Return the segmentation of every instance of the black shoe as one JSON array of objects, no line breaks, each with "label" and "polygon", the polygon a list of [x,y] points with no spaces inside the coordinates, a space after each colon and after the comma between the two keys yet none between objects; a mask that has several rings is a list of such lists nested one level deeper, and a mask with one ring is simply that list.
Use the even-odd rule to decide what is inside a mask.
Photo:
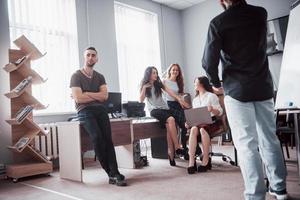
[{"label": "black shoe", "polygon": [[286,189],[279,191],[277,191],[273,190],[270,186],[269,190],[269,194],[276,197],[277,200],[286,200],[288,199],[288,195]]},{"label": "black shoe", "polygon": [[196,172],[197,168],[195,169],[193,165],[192,167],[188,167],[187,170],[188,174],[194,174]]},{"label": "black shoe", "polygon": [[176,166],[176,163],[174,157],[172,161],[169,155],[168,157],[169,159],[170,166]]},{"label": "black shoe", "polygon": [[188,174],[194,174],[197,170],[196,160],[194,163],[194,166],[188,167],[187,170]]},{"label": "black shoe", "polygon": [[198,172],[206,172],[207,170],[211,170],[211,158],[209,158],[209,160],[207,164],[205,165],[199,165],[197,169]]},{"label": "black shoe", "polygon": [[175,151],[177,155],[182,156],[186,155],[185,154],[185,150],[181,148],[177,149],[175,150],[177,151]]},{"label": "black shoe", "polygon": [[118,175],[120,178],[120,180],[125,180],[125,176],[121,174],[118,174]]},{"label": "black shoe", "polygon": [[109,184],[114,184],[118,186],[127,186],[127,184],[125,180],[125,176],[121,174],[118,174],[114,176],[109,176]]}]

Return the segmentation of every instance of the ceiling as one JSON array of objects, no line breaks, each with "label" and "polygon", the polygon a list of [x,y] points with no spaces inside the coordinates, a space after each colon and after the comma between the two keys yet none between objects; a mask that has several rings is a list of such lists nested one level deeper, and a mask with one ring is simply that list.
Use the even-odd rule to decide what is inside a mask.
[{"label": "ceiling", "polygon": [[176,9],[181,10],[182,10],[197,4],[201,2],[203,2],[206,0],[152,0],[152,1],[160,3]]}]

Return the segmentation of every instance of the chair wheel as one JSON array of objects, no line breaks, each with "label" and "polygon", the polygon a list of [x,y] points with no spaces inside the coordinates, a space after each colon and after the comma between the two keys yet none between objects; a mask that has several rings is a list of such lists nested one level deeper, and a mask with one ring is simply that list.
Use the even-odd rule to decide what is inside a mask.
[{"label": "chair wheel", "polygon": [[227,161],[226,157],[222,157],[222,159],[225,163]]},{"label": "chair wheel", "polygon": [[17,183],[18,181],[18,179],[17,178],[13,178],[13,183]]}]

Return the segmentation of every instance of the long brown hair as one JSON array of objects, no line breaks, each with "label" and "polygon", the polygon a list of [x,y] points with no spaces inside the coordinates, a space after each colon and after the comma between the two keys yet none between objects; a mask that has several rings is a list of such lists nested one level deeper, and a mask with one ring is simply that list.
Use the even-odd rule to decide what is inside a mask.
[{"label": "long brown hair", "polygon": [[179,73],[176,78],[176,81],[179,89],[178,93],[183,93],[184,91],[184,82],[181,68],[180,68],[179,64],[175,63],[176,64],[171,64],[168,69],[168,78],[172,77],[171,76],[171,71],[173,67],[177,66]]},{"label": "long brown hair", "polygon": [[[142,91],[143,86],[146,84],[150,82],[151,74],[152,76],[152,72],[154,69],[157,73],[158,71],[155,66],[150,66],[148,67],[147,67],[144,73],[144,76],[141,82],[141,86],[140,91]],[[163,85],[161,80],[159,76],[157,76],[157,80],[155,82],[154,80],[153,86],[155,90],[155,96],[158,97],[162,95],[162,89],[164,89],[164,85]],[[152,94],[151,93],[151,88],[152,87],[148,88],[147,87],[145,95],[147,98],[151,98]]]},{"label": "long brown hair", "polygon": [[[206,91],[211,92],[213,93],[213,89],[211,83],[210,85],[209,79],[205,76],[201,76],[199,77],[198,77],[194,80],[198,80],[199,84],[201,84],[204,88]],[[199,95],[199,91],[197,89],[196,91],[196,95],[194,96],[198,96]]]}]

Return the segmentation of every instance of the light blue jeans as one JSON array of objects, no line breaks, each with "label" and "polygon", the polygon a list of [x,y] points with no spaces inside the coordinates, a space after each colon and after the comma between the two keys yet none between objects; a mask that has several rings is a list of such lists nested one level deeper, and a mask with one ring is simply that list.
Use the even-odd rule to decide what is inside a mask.
[{"label": "light blue jeans", "polygon": [[276,129],[273,99],[263,101],[243,102],[237,100],[227,95],[225,98],[225,105],[227,116],[231,130],[234,143],[238,153],[239,163],[243,177],[245,187],[244,196],[246,200],[260,200],[265,199],[266,187],[264,182],[263,165],[264,163],[266,174],[270,182],[270,187],[274,190],[281,190],[286,189],[286,170],[279,141],[276,135]]}]

